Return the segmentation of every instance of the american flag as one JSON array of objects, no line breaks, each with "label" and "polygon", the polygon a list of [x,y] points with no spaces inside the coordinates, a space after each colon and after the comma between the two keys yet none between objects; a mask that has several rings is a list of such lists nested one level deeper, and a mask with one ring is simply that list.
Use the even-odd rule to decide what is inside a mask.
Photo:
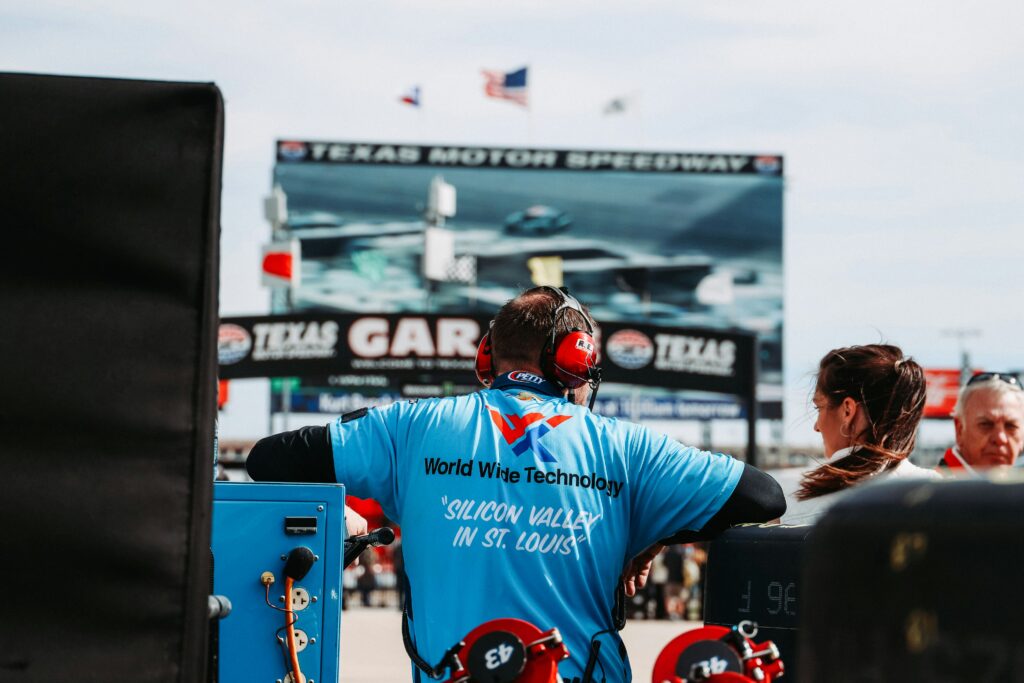
[{"label": "american flag", "polygon": [[506,73],[497,71],[484,70],[483,73],[486,79],[484,90],[486,96],[514,101],[523,106],[528,106],[527,67],[523,67],[515,71]]}]

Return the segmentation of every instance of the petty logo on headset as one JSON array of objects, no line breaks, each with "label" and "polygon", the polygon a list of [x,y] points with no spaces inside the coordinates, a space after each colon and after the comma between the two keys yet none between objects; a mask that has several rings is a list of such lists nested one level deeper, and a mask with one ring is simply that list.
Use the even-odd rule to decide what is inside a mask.
[{"label": "petty logo on headset", "polygon": [[542,462],[557,462],[556,458],[539,440],[573,416],[567,415],[555,415],[546,418],[542,413],[528,413],[521,416],[514,414],[507,414],[503,416],[500,412],[492,408],[488,408],[492,420],[515,455],[519,456],[528,451],[535,453]]}]

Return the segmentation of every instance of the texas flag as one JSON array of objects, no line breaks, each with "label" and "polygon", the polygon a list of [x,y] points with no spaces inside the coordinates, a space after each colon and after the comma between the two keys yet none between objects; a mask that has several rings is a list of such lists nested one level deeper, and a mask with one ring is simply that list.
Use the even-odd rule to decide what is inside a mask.
[{"label": "texas flag", "polygon": [[400,102],[416,107],[420,107],[421,103],[420,90],[420,86],[413,86],[400,98]]},{"label": "texas flag", "polygon": [[523,67],[518,70],[506,73],[497,71],[483,70],[483,74],[485,78],[484,91],[486,96],[513,101],[523,106],[528,106],[528,96],[527,79],[528,67]]}]

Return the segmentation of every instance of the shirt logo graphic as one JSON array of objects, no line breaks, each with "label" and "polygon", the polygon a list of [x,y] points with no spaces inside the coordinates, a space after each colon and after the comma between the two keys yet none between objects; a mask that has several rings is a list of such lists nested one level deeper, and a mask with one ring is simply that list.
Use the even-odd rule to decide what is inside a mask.
[{"label": "shirt logo graphic", "polygon": [[540,443],[540,439],[564,422],[573,416],[567,415],[556,415],[546,418],[542,413],[528,413],[521,416],[513,414],[503,415],[493,408],[488,408],[492,420],[515,455],[519,456],[528,451],[535,453],[542,462],[558,462],[551,452]]},{"label": "shirt logo graphic", "polygon": [[508,376],[510,380],[514,381],[538,384],[543,384],[546,380],[536,375],[528,372],[520,371],[510,372]]}]

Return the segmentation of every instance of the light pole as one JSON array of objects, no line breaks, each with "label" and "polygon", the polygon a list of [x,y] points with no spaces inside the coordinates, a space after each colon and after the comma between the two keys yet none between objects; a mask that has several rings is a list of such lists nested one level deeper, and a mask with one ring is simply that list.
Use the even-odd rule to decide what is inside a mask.
[{"label": "light pole", "polygon": [[973,370],[970,360],[970,356],[966,346],[965,340],[971,338],[981,337],[981,330],[974,328],[950,328],[940,331],[941,336],[957,338],[961,358],[960,373],[960,386],[963,387],[967,382],[972,374]]},{"label": "light pole", "polygon": [[428,193],[428,202],[425,214],[424,246],[421,267],[424,283],[426,311],[431,311],[431,294],[435,291],[435,282],[448,280],[448,270],[453,264],[455,252],[455,234],[444,227],[446,218],[454,217],[456,210],[456,189],[453,185],[446,183],[441,175],[435,175],[431,182]]},{"label": "light pole", "polygon": [[[267,276],[266,252],[281,248],[280,244],[288,237],[288,223],[287,196],[280,184],[275,184],[269,196],[264,198],[264,216],[271,227],[271,244],[264,248],[263,284],[271,288],[271,308],[273,313],[285,312],[290,313],[293,309],[294,282],[296,271],[300,268],[297,257],[289,261],[289,280],[285,285],[276,278]],[[283,378],[280,387],[282,407],[282,431],[287,430],[291,396],[291,378]],[[271,402],[269,418],[270,432],[274,433],[273,386],[274,379],[270,379]],[[288,248],[293,257],[297,255],[297,245],[293,242]]]}]

